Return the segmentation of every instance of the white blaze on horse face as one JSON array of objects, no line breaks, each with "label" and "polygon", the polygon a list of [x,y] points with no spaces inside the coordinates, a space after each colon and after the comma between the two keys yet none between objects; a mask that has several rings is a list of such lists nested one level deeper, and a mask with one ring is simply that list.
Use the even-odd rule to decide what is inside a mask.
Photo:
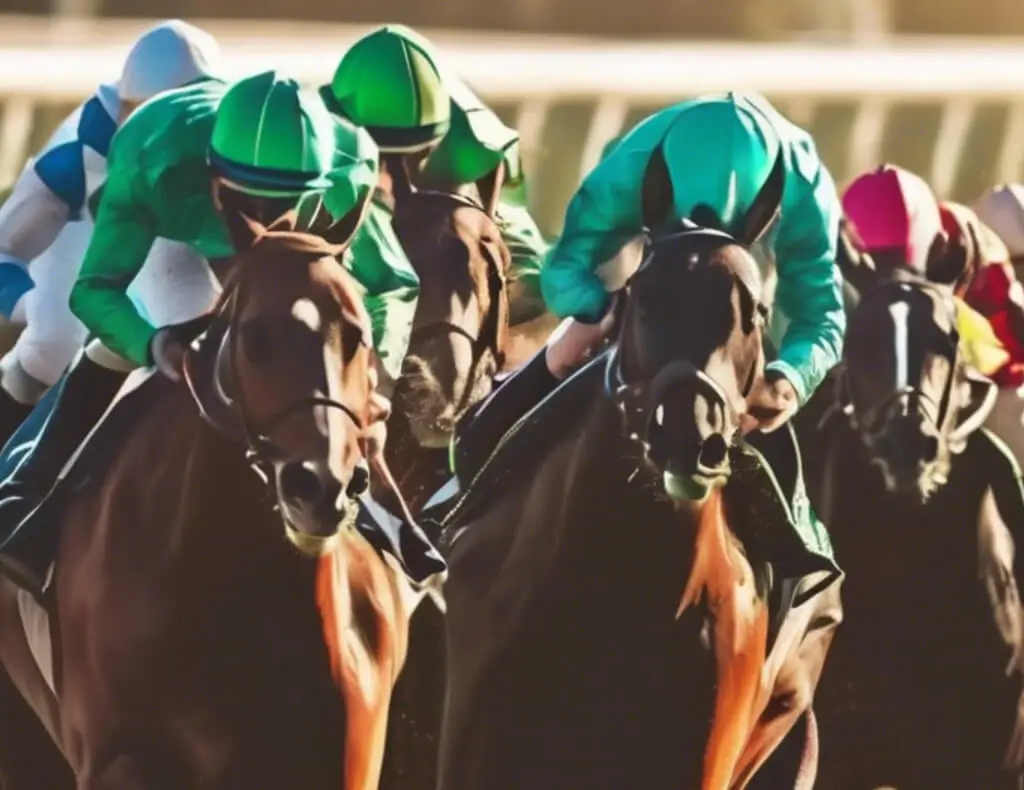
[{"label": "white blaze on horse face", "polygon": [[312,331],[319,332],[322,326],[320,311],[312,300],[305,298],[300,298],[293,303],[291,311],[293,317],[304,324]]},{"label": "white blaze on horse face", "polygon": [[907,387],[909,375],[908,370],[909,343],[908,336],[908,322],[910,307],[907,302],[900,301],[890,305],[889,311],[894,323],[894,350],[896,365],[896,388],[901,390]]}]

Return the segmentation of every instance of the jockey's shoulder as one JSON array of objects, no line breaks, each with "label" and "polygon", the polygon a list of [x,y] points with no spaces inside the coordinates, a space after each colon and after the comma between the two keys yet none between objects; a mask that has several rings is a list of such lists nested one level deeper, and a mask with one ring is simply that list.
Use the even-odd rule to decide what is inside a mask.
[{"label": "jockey's shoulder", "polygon": [[182,157],[200,156],[205,158],[211,135],[217,107],[230,84],[215,78],[206,78],[185,86],[158,95],[135,110],[114,136],[110,156],[112,164],[119,159],[139,169],[162,165]]}]

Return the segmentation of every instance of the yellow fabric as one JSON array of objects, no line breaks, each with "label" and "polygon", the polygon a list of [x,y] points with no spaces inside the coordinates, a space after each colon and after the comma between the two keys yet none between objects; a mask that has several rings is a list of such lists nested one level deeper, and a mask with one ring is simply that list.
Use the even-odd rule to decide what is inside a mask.
[{"label": "yellow fabric", "polygon": [[995,333],[990,323],[985,317],[965,303],[962,299],[956,297],[957,309],[957,327],[960,337],[961,349],[968,363],[984,375],[991,376],[1010,360],[1010,356]]}]

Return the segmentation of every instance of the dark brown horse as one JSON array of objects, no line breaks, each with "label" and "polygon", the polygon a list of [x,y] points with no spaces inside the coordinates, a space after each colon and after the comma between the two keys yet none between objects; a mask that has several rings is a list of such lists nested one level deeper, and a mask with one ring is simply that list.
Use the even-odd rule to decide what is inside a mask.
[{"label": "dark brown horse", "polygon": [[[744,787],[809,710],[810,700],[839,613],[833,588],[815,597],[806,584],[833,566],[798,539],[773,496],[754,495],[763,470],[755,455],[737,443],[737,426],[750,386],[763,371],[763,315],[757,266],[750,254],[722,233],[691,231],[661,238],[631,283],[617,345],[564,384],[512,429],[450,516],[450,574],[445,590],[448,607],[448,692],[441,751],[440,790],[507,790],[559,788],[677,790],[682,787],[718,790]],[[803,718],[796,758],[765,787],[809,787],[813,780],[813,718]],[[775,603],[788,578],[808,600],[784,613]]]},{"label": "dark brown horse", "polygon": [[[497,226],[479,201],[443,192],[409,191],[396,201],[394,228],[420,280],[420,291],[406,360],[394,393],[394,410],[388,422],[386,456],[399,488],[414,512],[450,477],[448,445],[459,417],[491,391],[493,378],[503,365],[508,337],[508,294],[505,277],[510,258]],[[425,788],[434,788],[445,684],[444,615],[431,603],[418,607],[410,625],[409,659],[394,691],[394,702],[382,788],[406,787],[409,775],[417,777]],[[381,501],[387,503],[389,497],[382,492]]]},{"label": "dark brown horse", "polygon": [[[82,790],[105,788],[376,788],[391,688],[404,660],[408,614],[416,598],[395,563],[381,557],[352,523],[356,510],[352,497],[366,486],[366,456],[377,426],[384,417],[374,396],[368,319],[353,281],[335,258],[341,250],[313,237],[289,232],[287,222],[263,233],[233,267],[211,325],[188,358],[188,389],[153,376],[125,395],[100,430],[94,453],[86,446],[79,465],[104,471],[67,502],[55,571],[52,615],[55,650],[54,692],[36,683],[29,699],[58,740]],[[5,657],[24,633],[6,626],[0,632]],[[5,612],[15,591],[6,583],[0,590]]]},{"label": "dark brown horse", "polygon": [[496,223],[478,203],[461,196],[437,192],[412,192],[397,204],[394,227],[420,280],[420,293],[402,374],[394,393],[394,412],[389,422],[387,457],[401,489],[414,511],[443,481],[448,469],[447,449],[459,418],[490,392],[495,374],[502,369],[509,328],[506,274],[511,258]]},{"label": "dark brown horse", "polygon": [[819,786],[823,790],[974,788],[1017,790],[1024,768],[1024,636],[1019,588],[1023,579],[1020,549],[1024,535],[1024,504],[1016,465],[994,437],[980,427],[992,402],[995,385],[968,370],[959,350],[954,303],[948,292],[918,282],[890,282],[864,294],[849,324],[843,364],[833,372],[832,381],[798,418],[811,498],[830,529],[837,556],[847,574],[842,591],[845,615],[814,702],[823,746]]}]

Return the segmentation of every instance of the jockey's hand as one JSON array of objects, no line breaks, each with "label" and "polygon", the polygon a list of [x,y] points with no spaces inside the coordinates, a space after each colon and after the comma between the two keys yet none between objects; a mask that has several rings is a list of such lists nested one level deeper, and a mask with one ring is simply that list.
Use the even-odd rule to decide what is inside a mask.
[{"label": "jockey's hand", "polygon": [[792,384],[782,375],[769,370],[755,384],[747,398],[747,412],[742,416],[741,429],[744,434],[756,429],[768,433],[777,429],[793,416],[798,406],[798,396]]},{"label": "jockey's hand", "polygon": [[173,381],[180,381],[182,376],[182,368],[189,343],[179,337],[175,326],[168,326],[158,330],[151,340],[150,353],[153,363],[160,373]]},{"label": "jockey's hand", "polygon": [[554,331],[547,342],[545,354],[548,369],[556,379],[565,379],[601,350],[610,333],[615,321],[614,299],[612,306],[598,324],[586,324],[570,318],[562,322]]}]

